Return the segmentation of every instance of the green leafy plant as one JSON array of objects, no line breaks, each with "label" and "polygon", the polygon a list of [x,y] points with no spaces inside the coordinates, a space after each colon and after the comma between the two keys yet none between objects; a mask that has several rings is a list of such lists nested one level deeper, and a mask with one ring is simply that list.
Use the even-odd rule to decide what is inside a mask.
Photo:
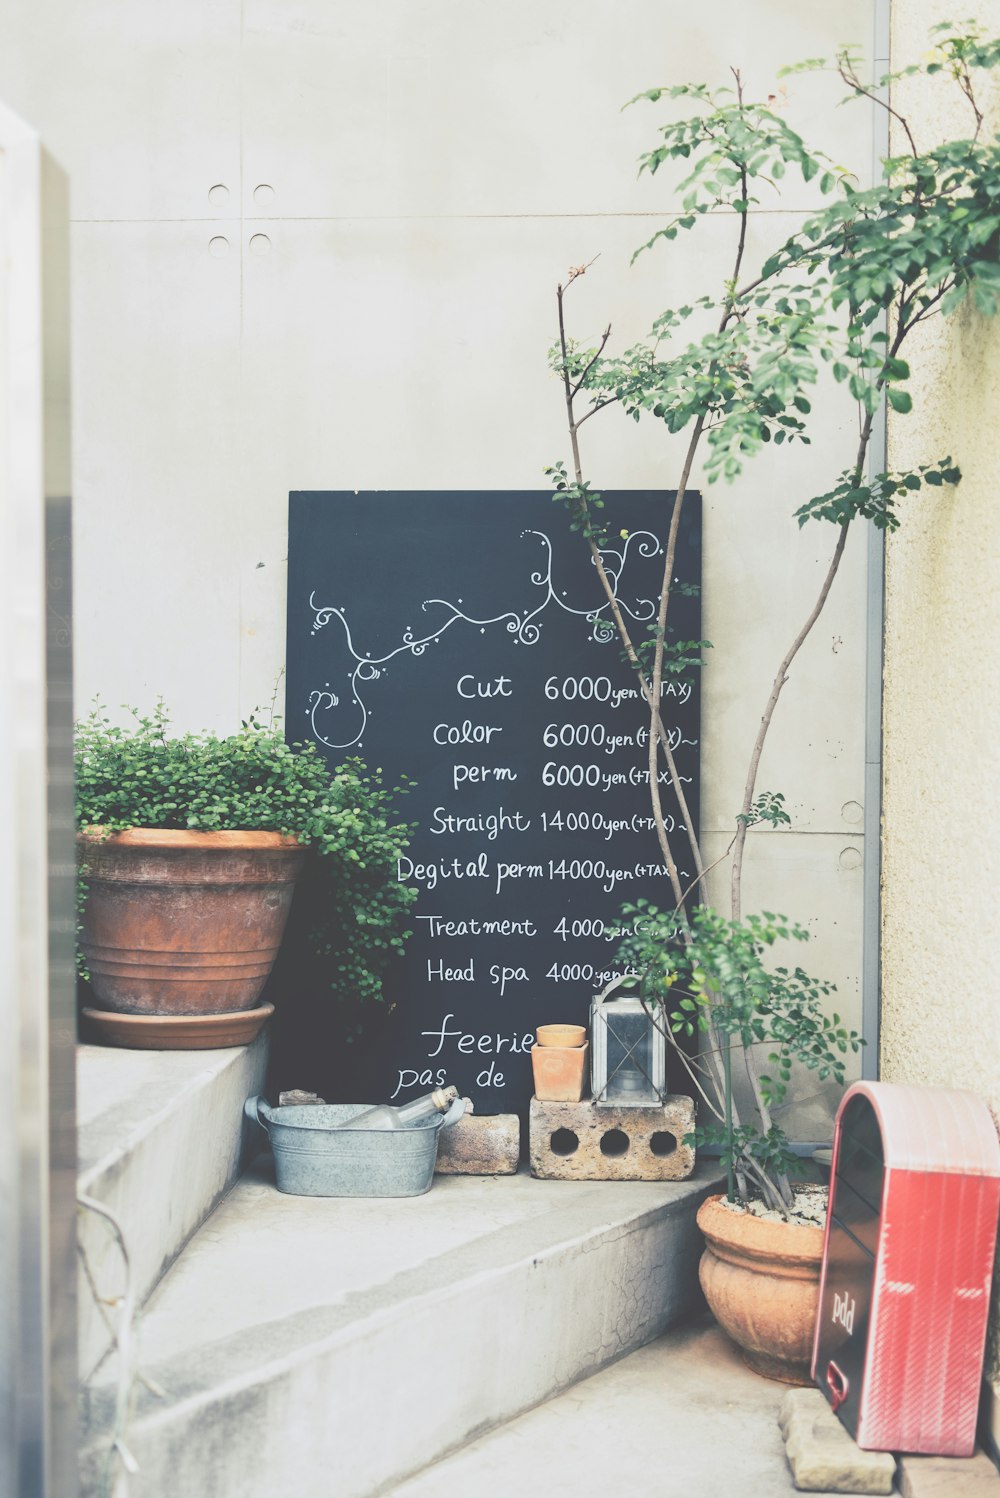
[{"label": "green leafy plant", "polygon": [[[697,1145],[720,1144],[723,1162],[744,1198],[752,1189],[773,1207],[782,1200],[771,1179],[795,1173],[801,1165],[769,1111],[784,1101],[794,1062],[816,1073],[820,1081],[844,1082],[846,1053],[859,1050],[861,1038],[823,1005],[834,986],[812,979],[802,968],[768,965],[764,958],[779,941],[808,941],[809,932],[772,911],[728,921],[709,905],[695,907],[685,927],[680,928],[676,912],[664,913],[643,899],[622,908],[622,921],[628,932],[616,951],[630,973],[618,982],[632,985],[675,1041],[705,1037],[701,1055],[717,1057],[722,1079],[722,1098],[693,1070],[696,1088],[715,1122],[698,1128],[691,1137]],[[770,1072],[755,1072],[750,1083],[758,1090],[763,1125],[737,1123],[733,1103],[733,1053],[747,1067],[750,1056],[766,1047]]]},{"label": "green leafy plant", "polygon": [[[384,788],[379,771],[369,772],[360,759],[350,759],[331,772],[312,744],[287,744],[276,722],[262,723],[252,714],[235,734],[223,737],[207,732],[169,736],[169,717],[161,700],[147,717],[130,708],[133,721],[127,728],[114,725],[99,702],[75,729],[76,818],[78,828],[100,827],[109,834],[132,827],[267,830],[294,836],[314,853],[323,887],[323,924],[314,934],[315,947],[331,956],[329,967],[335,994],[354,1003],[382,1000],[382,977],[406,939],[405,919],[417,893],[397,880],[397,860],[409,842],[410,826],[395,819],[393,808],[398,791]],[[86,867],[81,866],[81,898],[86,898]]]},{"label": "green leafy plant", "polygon": [[[1000,138],[985,139],[977,82],[1000,65],[1000,40],[950,23],[935,29],[932,52],[921,62],[866,84],[857,53],[845,48],[831,65],[815,58],[786,73],[832,67],[853,100],[866,99],[889,110],[901,150],[883,163],[883,180],[863,190],[849,173],[806,145],[773,106],[748,100],[739,71],[728,89],[685,83],[650,89],[633,100],[672,110],[639,166],[644,173],[679,170],[679,210],[637,251],[641,255],[728,213],[734,225],[733,267],[717,295],[683,300],[656,315],[648,338],[619,354],[610,352],[611,325],[589,347],[567,332],[566,295],[594,261],[574,267],[557,290],[558,338],[549,359],[562,384],[572,461],[550,466],[555,493],[588,548],[626,657],[634,670],[649,715],[648,774],[656,836],[676,905],[671,913],[643,912],[644,936],[625,940],[616,956],[644,997],[717,1119],[697,1137],[721,1143],[730,1166],[729,1195],[755,1190],[786,1211],[793,1200],[786,1172],[792,1155],[769,1110],[784,1094],[793,1060],[842,1081],[842,1055],[860,1041],[819,1007],[830,986],[763,962],[777,940],[805,938],[805,931],[776,916],[742,916],[742,875],[748,833],[762,822],[776,830],[790,821],[780,793],[757,790],[760,757],[792,664],[821,614],[840,567],[851,526],[862,520],[890,533],[902,523],[910,495],[957,485],[962,475],[950,455],[903,472],[869,472],[875,415],[886,402],[900,416],[911,410],[910,367],[903,354],[917,327],[960,306],[991,317],[1000,299]],[[660,713],[664,673],[694,667],[706,642],[673,641],[670,618],[677,536],[696,460],[709,484],[738,481],[747,462],[767,447],[809,442],[815,392],[825,371],[857,410],[857,439],[835,479],[794,508],[798,525],[820,522],[834,526],[831,554],[816,601],[778,665],[751,752],[732,837],[723,857],[706,864]],[[580,430],[594,415],[614,407],[688,437],[673,499],[663,516],[663,572],[656,619],[647,639],[633,639],[602,558],[607,535],[616,529],[610,505],[584,475]],[[921,147],[912,123],[889,101],[897,80],[922,74],[952,79],[970,109],[969,134]],[[823,202],[791,237],[769,245],[756,266],[747,266],[749,248],[775,220],[762,214],[756,236],[747,235],[750,219],[790,172],[813,184]],[[696,874],[684,888],[664,813],[661,776],[664,763]],[[732,1095],[731,1049],[741,1050],[755,1103],[754,1120],[741,1121]],[[705,906],[707,875],[729,861],[729,917]],[[697,1057],[687,1056],[679,1041],[698,1032],[708,1040]],[[767,1043],[777,1076],[762,1075],[753,1058]]]}]

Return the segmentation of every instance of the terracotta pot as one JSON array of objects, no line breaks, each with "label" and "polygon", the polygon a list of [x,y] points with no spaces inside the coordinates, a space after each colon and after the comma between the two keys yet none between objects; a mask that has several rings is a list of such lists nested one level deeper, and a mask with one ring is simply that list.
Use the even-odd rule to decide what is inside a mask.
[{"label": "terracotta pot", "polygon": [[253,1010],[278,952],[304,851],[294,838],[271,832],[248,831],[216,832],[134,829],[102,839],[95,831],[78,835],[78,855],[90,882],[80,941],[94,992],[105,1010],[134,1015],[208,1015]]},{"label": "terracotta pot", "polygon": [[531,1050],[535,1096],[539,1101],[562,1102],[578,1102],[582,1095],[589,1044],[574,1047],[534,1046]]},{"label": "terracotta pot", "polygon": [[705,1200],[696,1217],[707,1244],[700,1264],[699,1277],[708,1305],[724,1330],[737,1343],[750,1367],[767,1377],[791,1384],[808,1385],[817,1308],[823,1244],[823,1228],[809,1224],[766,1220],[748,1212],[731,1211],[719,1195]]}]

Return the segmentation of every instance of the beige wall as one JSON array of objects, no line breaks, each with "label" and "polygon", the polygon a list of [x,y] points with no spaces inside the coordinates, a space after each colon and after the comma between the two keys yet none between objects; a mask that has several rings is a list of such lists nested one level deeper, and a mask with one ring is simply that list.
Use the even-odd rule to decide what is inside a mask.
[{"label": "beige wall", "polygon": [[[572,329],[588,339],[612,319],[618,349],[643,332],[664,304],[718,289],[732,262],[733,223],[713,218],[704,234],[629,266],[630,253],[661,224],[672,197],[663,177],[636,179],[636,156],[655,142],[656,111],[620,106],[642,88],[684,78],[729,83],[733,63],[756,95],[776,90],[782,63],[827,53],[848,37],[870,50],[874,0],[845,0],[835,8],[768,0],[766,20],[743,0],[696,6],[678,0],[294,0],[0,0],[0,97],[31,117],[69,172],[73,192],[74,354],[78,709],[94,696],[147,707],[162,693],[181,727],[227,727],[270,698],[283,659],[287,491],[294,488],[538,488],[544,465],[568,454],[561,393],[545,362],[555,330],[554,286],[569,266],[601,256],[571,297]],[[736,488],[713,488],[705,510],[705,633],[714,643],[705,675],[703,824],[710,858],[726,847],[771,675],[812,604],[834,540],[832,527],[796,528],[792,510],[849,464],[856,440],[855,412],[840,388],[824,391],[812,446],[764,455]],[[837,1008],[859,1024],[863,845],[865,553],[857,536],[820,625],[792,670],[761,771],[760,788],[783,790],[795,822],[792,832],[752,834],[744,907],[783,910],[815,929],[809,969],[838,983]],[[584,428],[586,462],[595,485],[671,487],[682,443],[611,412]],[[867,181],[873,120],[868,107],[837,109],[843,88],[832,77],[789,80],[788,122]],[[791,175],[749,249],[791,232],[818,197]],[[815,1139],[828,1133],[835,1092],[827,1087],[797,1125]]]},{"label": "beige wall", "polygon": [[[964,473],[960,486],[914,499],[905,524],[887,546],[884,715],[883,905],[881,1075],[885,1079],[974,1089],[988,1101],[1000,1126],[1000,1009],[997,980],[998,924],[997,790],[1000,731],[1000,509],[996,497],[1000,480],[1000,319],[989,320],[968,308],[917,331],[906,355],[915,373],[913,413],[889,419],[890,465],[904,468],[951,453]],[[972,114],[955,90],[923,88],[913,118],[919,122],[918,144],[929,143],[941,132],[971,131]],[[953,12],[940,0],[894,6],[894,67],[925,50],[928,27]],[[983,0],[970,8],[995,32],[1000,18],[998,4]],[[995,88],[989,99],[987,129],[1000,129],[1000,98]],[[994,1346],[990,1370],[1000,1393],[1000,1359]],[[912,102],[901,88],[895,100],[904,113]]]}]

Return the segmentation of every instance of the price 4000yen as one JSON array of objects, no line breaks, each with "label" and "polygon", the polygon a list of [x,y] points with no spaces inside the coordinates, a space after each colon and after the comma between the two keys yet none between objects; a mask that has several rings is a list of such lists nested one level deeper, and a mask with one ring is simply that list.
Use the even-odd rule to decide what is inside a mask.
[{"label": "price 4000yen", "polygon": [[630,923],[608,923],[600,917],[570,919],[563,916],[553,929],[553,933],[563,941],[587,938],[596,938],[608,942],[617,941],[627,936],[640,934],[646,930],[650,923],[638,918]]},{"label": "price 4000yen", "polygon": [[589,984],[601,988],[614,979],[624,975],[638,976],[637,971],[632,968],[621,970],[616,969],[603,971],[591,964],[553,963],[545,974],[545,978],[558,982],[568,982]]}]

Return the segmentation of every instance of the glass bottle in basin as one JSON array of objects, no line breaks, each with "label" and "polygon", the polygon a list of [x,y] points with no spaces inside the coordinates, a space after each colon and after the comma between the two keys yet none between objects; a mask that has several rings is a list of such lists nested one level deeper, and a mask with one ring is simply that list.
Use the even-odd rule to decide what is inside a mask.
[{"label": "glass bottle in basin", "polygon": [[339,1126],[342,1130],[366,1130],[393,1131],[409,1127],[447,1112],[451,1105],[458,1097],[457,1087],[440,1088],[397,1107],[389,1105],[379,1105],[357,1115]]}]

